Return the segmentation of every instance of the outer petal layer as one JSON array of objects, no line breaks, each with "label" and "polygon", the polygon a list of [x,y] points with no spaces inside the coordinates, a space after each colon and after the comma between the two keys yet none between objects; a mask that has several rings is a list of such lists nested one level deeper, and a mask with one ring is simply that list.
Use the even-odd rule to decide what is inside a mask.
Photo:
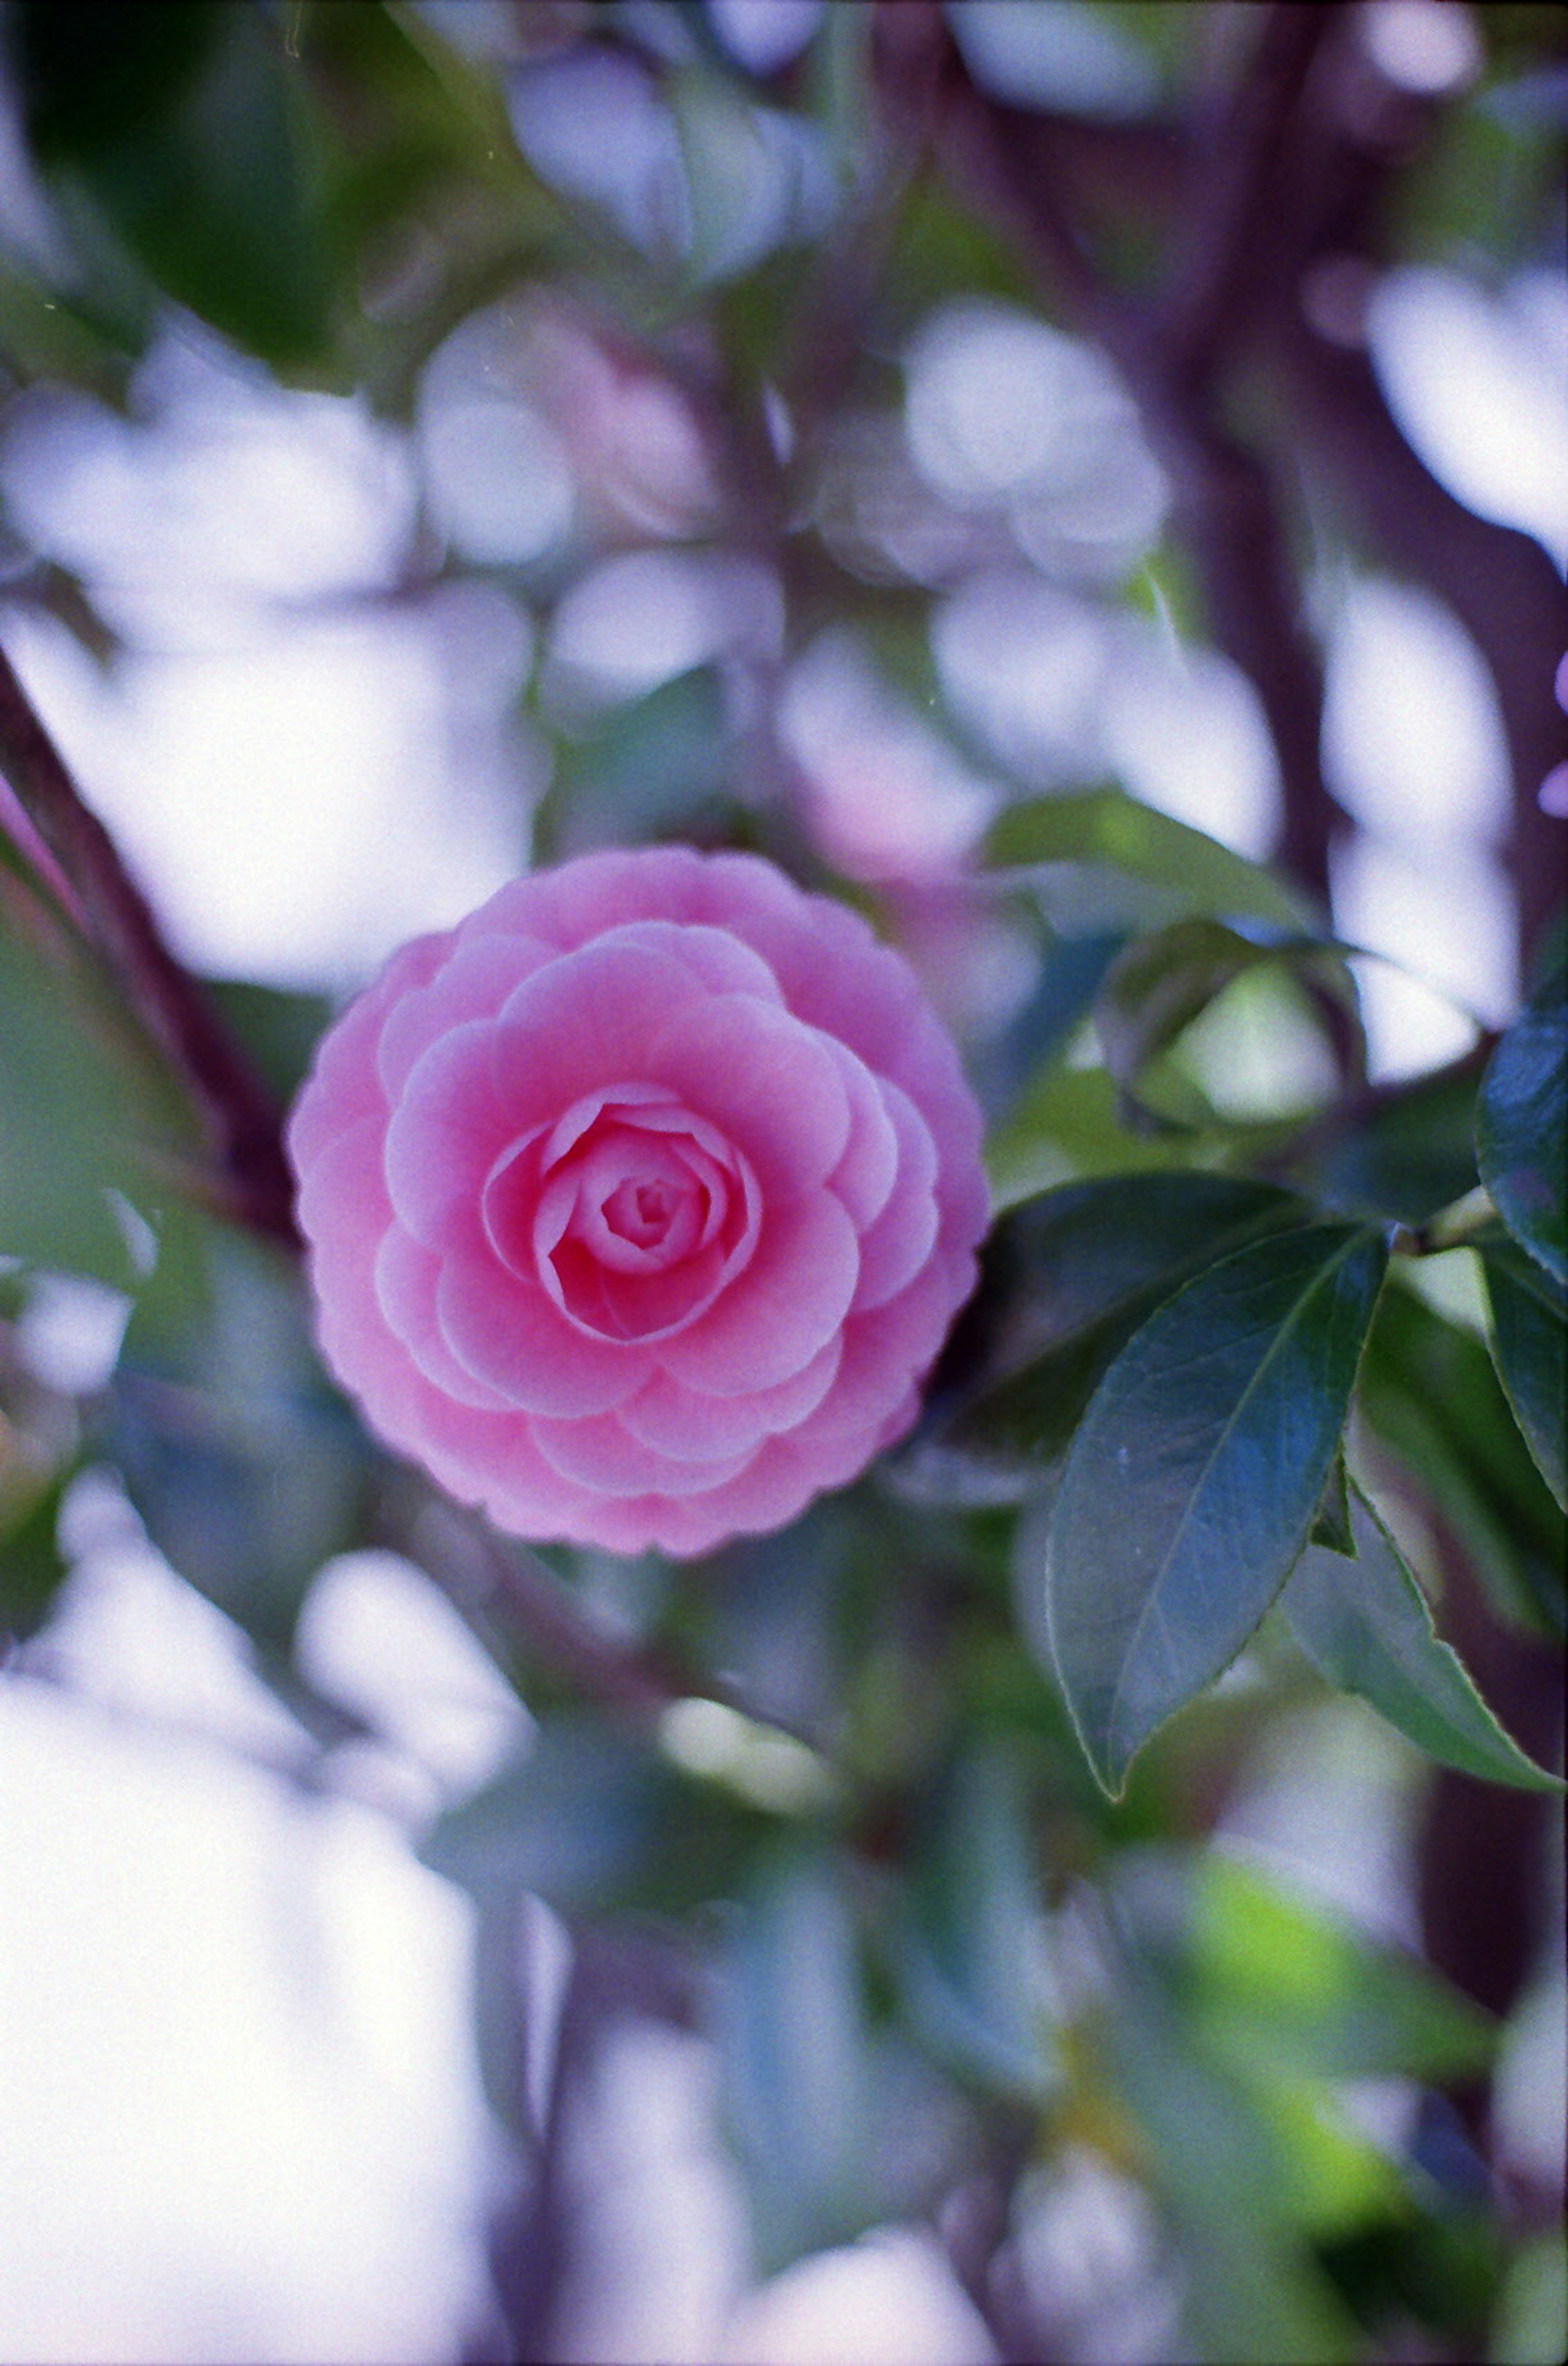
[{"label": "outer petal layer", "polygon": [[799,889],[759,858],[666,848],[593,855],[513,883],[453,931],[407,945],[325,1037],[289,1126],[324,1356],[382,1437],[504,1527],[537,1538],[689,1555],[793,1518],[818,1492],[851,1479],[915,1418],[920,1383],[969,1288],[987,1211],[978,1116],[953,1049],[908,967],[854,913]]}]

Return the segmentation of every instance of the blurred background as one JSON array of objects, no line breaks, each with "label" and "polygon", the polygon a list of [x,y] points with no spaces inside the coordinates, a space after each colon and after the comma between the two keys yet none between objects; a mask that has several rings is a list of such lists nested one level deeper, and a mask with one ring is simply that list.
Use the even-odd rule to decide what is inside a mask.
[{"label": "blurred background", "polygon": [[[1240,1157],[1337,1104],[1345,1042],[1269,971],[1216,1000],[1181,1040],[1168,1136],[1119,1103],[1085,1030],[1105,969],[1133,934],[1197,910],[1311,927],[1348,950],[1371,1132],[1337,1140],[1335,1186],[1418,1219],[1464,1190],[1478,1065],[1551,954],[1568,795],[1555,672],[1568,641],[1568,297],[1560,197],[1563,9],[1405,0],[1312,7],[1064,0],[10,0],[0,21],[0,645],[14,673],[0,743],[0,2360],[1114,2360],[1212,2356],[1555,2359],[1564,2333],[1562,1877],[1553,1808],[1444,1772],[1265,1635],[1107,1804],[1006,1613],[1011,1513],[926,1510],[877,1481],[694,1572],[560,1552],[509,1566],[376,1454],[314,1366],[299,1286],[242,1144],[221,1144],[231,1196],[183,1189],[212,1121],[151,1028],[147,963],[84,953],[112,861],[77,834],[75,870],[28,783],[30,711],[268,1092],[289,1091],[328,1013],[412,932],[450,924],[528,862],[660,837],[755,846],[868,910],[918,965],[986,1101],[998,1207],[1076,1177]],[[1560,1670],[1539,1609],[1562,1538],[1491,1429],[1475,1257],[1457,1249],[1405,1293],[1450,1360],[1406,1392],[1404,1530],[1492,1706],[1550,1763]],[[633,1744],[615,1690],[667,1643],[739,1684],[756,1718],[674,1688]],[[811,1818],[829,1777],[856,1802],[823,1844]]]}]

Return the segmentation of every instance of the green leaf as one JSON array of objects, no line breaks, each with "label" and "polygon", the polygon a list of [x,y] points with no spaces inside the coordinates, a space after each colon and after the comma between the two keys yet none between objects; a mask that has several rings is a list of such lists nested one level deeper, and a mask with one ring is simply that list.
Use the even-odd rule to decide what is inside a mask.
[{"label": "green leaf", "polygon": [[1051,1066],[1029,1087],[987,1143],[985,1159],[994,1206],[1000,1211],[1074,1177],[1165,1169],[1192,1163],[1192,1145],[1186,1138],[1133,1131],[1122,1095],[1104,1070]]},{"label": "green leaf", "polygon": [[4,1508],[8,1525],[0,1527],[0,1644],[29,1638],[45,1623],[68,1570],[58,1542],[58,1516],[66,1474],[54,1479],[20,1508],[7,1504]]},{"label": "green leaf", "polygon": [[1336,1456],[1310,1531],[1309,1544],[1325,1547],[1335,1553],[1353,1557],[1357,1549],[1352,1529],[1344,1453],[1342,1449]]},{"label": "green leaf", "polygon": [[537,846],[554,861],[605,844],[630,843],[675,835],[700,839],[728,819],[729,728],[724,690],[714,670],[702,667],[677,677],[639,700],[598,720],[581,736],[556,741],[557,772],[536,823]]},{"label": "green leaf", "polygon": [[1298,2180],[1287,2138],[1233,2066],[1195,2042],[1190,2020],[1143,1981],[1123,1981],[1104,2023],[1102,2043],[1112,2083],[1144,2138],[1151,2182],[1182,2238],[1184,2339],[1180,2354],[1200,2356],[1218,2366],[1249,2366],[1265,2358],[1274,2366],[1347,2366],[1363,2352],[1355,2327],[1313,2255],[1291,2202]]},{"label": "green leaf", "polygon": [[1510,1232],[1560,1283],[1568,1284],[1568,986],[1560,972],[1525,1008],[1499,1042],[1483,1079],[1477,1114],[1477,1151],[1481,1176]]},{"label": "green leaf", "polygon": [[996,1293],[1004,1299],[990,1361],[1009,1369],[960,1403],[920,1438],[908,1462],[917,1488],[992,1502],[1021,1501],[1055,1469],[1101,1376],[1137,1327],[1198,1270],[1259,1232],[1302,1223],[1309,1211],[1293,1195],[1275,1188],[1200,1172],[1177,1171],[1158,1177],[1124,1175],[1063,1187],[1013,1211],[998,1228],[987,1251],[987,1279],[1005,1274]]},{"label": "green leaf", "polygon": [[1496,2049],[1497,2029],[1487,2016],[1412,1955],[1382,1944],[1262,1872],[1232,1857],[1208,1852],[1192,1870],[1185,1963],[1198,1983],[1201,2022],[1241,2058],[1337,2079],[1392,2076],[1444,2081],[1483,2069]]},{"label": "green leaf", "polygon": [[1528,1789],[1558,1790],[1562,1784],[1514,1743],[1480,1696],[1457,1655],[1438,1635],[1422,1591],[1367,1497],[1356,1487],[1349,1497],[1354,1560],[1315,1543],[1309,1545],[1283,1589],[1280,1606],[1298,1642],[1328,1683],[1364,1699],[1430,1757],[1471,1774]]},{"label": "green leaf", "polygon": [[[1119,918],[1151,924],[1204,913],[1262,920],[1287,930],[1314,930],[1322,919],[1300,896],[1267,871],[1206,835],[1108,785],[1086,791],[1033,798],[1006,808],[986,840],[986,857],[993,866],[1035,870],[1047,906],[1063,904],[1051,917],[1066,934],[1104,928]],[[1052,871],[1067,867],[1092,874],[1089,880],[1051,879]],[[1124,891],[1128,881],[1138,883],[1139,893],[1129,899]],[[1086,885],[1096,891],[1091,904],[1082,902]]]},{"label": "green leaf", "polygon": [[1209,1267],[1154,1314],[1110,1367],[1073,1445],[1046,1532],[1043,1570],[1025,1573],[1031,1590],[1043,1586],[1050,1657],[1089,1758],[1106,1790],[1118,1793],[1133,1758],[1156,1729],[1223,1671],[1259,1623],[1301,1551],[1340,1442],[1360,1355],[1386,1265],[1386,1244],[1371,1228],[1321,1223],[1261,1240]]},{"label": "green leaf", "polygon": [[160,1223],[158,1266],[134,1308],[97,1434],[99,1449],[115,1462],[152,1539],[179,1573],[239,1623],[265,1655],[286,1658],[306,1590],[326,1559],[361,1540],[361,1512],[371,1461],[362,1432],[342,1401],[324,1385],[312,1345],[300,1277],[283,1256],[235,1231],[171,1205]]},{"label": "green leaf", "polygon": [[726,2126],[745,2172],[761,2267],[773,2273],[807,2251],[848,2241],[875,2221],[879,2195],[868,2170],[870,2101],[859,1969],[850,1908],[834,1864],[821,1855],[789,1848],[765,1859],[728,1932],[720,1965],[718,2022]]},{"label": "green leaf", "polygon": [[1020,1766],[1014,1753],[992,1741],[950,1769],[927,1813],[923,1813],[909,1892],[910,1914],[898,1955],[910,2018],[939,2055],[996,2092],[1027,2102],[1040,2102],[1058,2079],[1040,1984],[1043,1908]]},{"label": "green leaf", "polygon": [[287,990],[242,980],[206,980],[205,990],[254,1063],[256,1071],[282,1108],[291,1101],[310,1065],[314,1053],[334,1013],[331,1000],[323,995]]},{"label": "green leaf", "polygon": [[1371,1111],[1350,1129],[1334,1132],[1301,1171],[1303,1185],[1345,1211],[1417,1225],[1472,1189],[1476,1182],[1473,1134],[1476,1081],[1473,1068],[1461,1063],[1396,1088],[1380,1088]]},{"label": "green leaf", "polygon": [[113,276],[117,247],[139,265],[153,284],[254,353],[283,366],[311,358],[325,340],[329,316],[328,282],[300,106],[302,84],[284,56],[282,26],[270,12],[231,0],[141,0],[134,9],[96,0],[27,0],[13,11],[12,43],[30,138],[85,253]]},{"label": "green leaf", "polygon": [[5,907],[0,905],[0,1253],[127,1287],[135,1278],[128,1240],[110,1195],[117,1193],[135,1203],[146,1195],[152,1152],[179,1146],[181,1129],[168,1090],[85,973],[44,960],[11,930]]},{"label": "green leaf", "polygon": [[1376,1436],[1424,1482],[1500,1614],[1514,1622],[1561,1634],[1568,1628],[1568,1536],[1562,1515],[1528,1449],[1486,1348],[1473,1333],[1444,1319],[1400,1279],[1382,1294],[1362,1369],[1359,1402]]},{"label": "green leaf", "polygon": [[1568,1418],[1568,1306],[1541,1267],[1507,1247],[1488,1242],[1483,1245],[1483,1263],[1492,1317],[1494,1358],[1506,1395],[1536,1461],[1560,1505],[1568,1511],[1568,1456],[1563,1431]]},{"label": "green leaf", "polygon": [[730,1786],[694,1777],[673,1763],[650,1734],[608,1729],[597,1717],[573,1710],[548,1716],[525,1757],[440,1819],[420,1850],[423,1861],[481,1900],[528,1889],[564,1912],[682,1911],[738,1892],[756,1848],[778,1831],[777,1820],[739,1799]]},{"label": "green leaf", "polygon": [[1258,940],[1212,918],[1195,916],[1173,923],[1130,944],[1110,967],[1096,1004],[1095,1022],[1110,1073],[1125,1087],[1134,1087],[1151,1060],[1173,1044],[1190,1024],[1236,980],[1265,964],[1284,964],[1309,974],[1353,1016],[1356,1008],[1355,984],[1337,949],[1314,937],[1289,936]]}]

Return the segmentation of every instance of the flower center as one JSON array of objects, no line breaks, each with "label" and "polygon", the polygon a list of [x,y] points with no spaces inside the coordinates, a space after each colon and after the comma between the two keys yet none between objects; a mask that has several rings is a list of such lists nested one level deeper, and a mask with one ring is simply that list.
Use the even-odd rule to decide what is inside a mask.
[{"label": "flower center", "polygon": [[627,1087],[589,1097],[545,1135],[513,1146],[493,1168],[484,1192],[484,1223],[497,1255],[516,1273],[535,1276],[579,1327],[613,1339],[648,1338],[682,1327],[703,1311],[751,1255],[760,1222],[756,1189],[749,1166],[713,1126],[648,1087]]},{"label": "flower center", "polygon": [[669,1235],[672,1211],[678,1200],[663,1177],[648,1180],[625,1179],[604,1204],[603,1216],[611,1233],[645,1251],[660,1246]]}]

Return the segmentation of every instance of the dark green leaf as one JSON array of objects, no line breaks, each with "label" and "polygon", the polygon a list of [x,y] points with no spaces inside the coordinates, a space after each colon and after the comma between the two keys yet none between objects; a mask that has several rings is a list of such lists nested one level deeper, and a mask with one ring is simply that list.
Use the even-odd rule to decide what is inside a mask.
[{"label": "dark green leaf", "polygon": [[1511,1620],[1562,1634],[1568,1624],[1568,1535],[1562,1513],[1531,1458],[1484,1346],[1472,1333],[1443,1319],[1403,1281],[1383,1292],[1363,1367],[1359,1402],[1375,1433],[1427,1487],[1500,1613]]},{"label": "dark green leaf", "polygon": [[851,2239],[876,2218],[877,2187],[868,2177],[869,2104],[859,1970],[850,1909],[834,1868],[826,1859],[791,1849],[765,1860],[730,1928],[720,1967],[719,2028],[727,2127],[745,2171],[762,2271],[773,2272],[805,2252]]},{"label": "dark green leaf", "polygon": [[1161,1177],[1122,1176],[1063,1187],[1017,1209],[999,1224],[987,1252],[987,1278],[1005,1275],[989,1362],[1006,1367],[1003,1376],[964,1399],[921,1438],[909,1464],[916,1485],[989,1501],[1019,1501],[1034,1490],[1060,1459],[1100,1380],[1134,1331],[1196,1271],[1262,1231],[1283,1229],[1306,1220],[1305,1205],[1282,1189],[1208,1174],[1177,1171]]},{"label": "dark green leaf", "polygon": [[649,1736],[613,1730],[584,1712],[550,1716],[523,1759],[438,1820],[421,1850],[424,1862],[481,1899],[529,1890],[563,1911],[676,1913],[735,1892],[754,1848],[777,1827],[774,1820],[741,1804],[728,1788],[694,1778],[672,1764]]},{"label": "dark green leaf", "polygon": [[[1201,913],[1260,919],[1287,930],[1314,929],[1319,918],[1298,895],[1265,870],[1204,834],[1138,801],[1112,785],[1036,798],[1008,807],[994,825],[986,843],[987,858],[994,866],[1043,871],[1039,885],[1053,905],[1051,870],[1067,866],[1100,875],[1092,918],[1077,933],[1103,928],[1119,918],[1150,924]],[[1066,910],[1055,918],[1066,933],[1082,884],[1065,877],[1059,884]],[[1116,901],[1116,876],[1139,884],[1140,894]]]},{"label": "dark green leaf", "polygon": [[1353,1016],[1356,1005],[1355,984],[1336,948],[1315,938],[1292,936],[1258,941],[1210,918],[1191,917],[1134,941],[1109,968],[1095,1008],[1096,1025],[1110,1073],[1126,1088],[1135,1086],[1147,1064],[1174,1042],[1234,982],[1265,964],[1283,964],[1310,975]]},{"label": "dark green leaf", "polygon": [[1492,1316],[1494,1358],[1507,1397],[1537,1463],[1561,1506],[1568,1510],[1568,1458],[1564,1434],[1568,1420],[1568,1314],[1563,1296],[1541,1266],[1507,1246],[1485,1245],[1483,1260]]},{"label": "dark green leaf", "polygon": [[63,1479],[55,1479],[22,1507],[6,1506],[9,1525],[0,1526],[0,1645],[27,1639],[45,1623],[67,1571],[56,1534]]},{"label": "dark green leaf", "polygon": [[921,1842],[911,1885],[912,1915],[901,1952],[901,1967],[911,2016],[938,2053],[993,2090],[1023,2101],[1040,2101],[1057,2078],[1040,1989],[1043,1908],[1020,1770],[1013,1756],[994,1743],[953,1767],[921,1824]]},{"label": "dark green leaf", "polygon": [[557,741],[558,774],[541,810],[539,828],[553,860],[601,845],[634,842],[676,834],[698,839],[728,818],[726,794],[729,752],[726,704],[721,684],[713,670],[705,667],[681,676],[593,727],[583,737]]},{"label": "dark green leaf", "polygon": [[312,357],[324,340],[328,322],[328,286],[300,107],[302,86],[284,56],[281,23],[271,13],[236,0],[141,0],[134,9],[96,0],[27,0],[13,11],[12,39],[30,137],[85,251],[110,271],[117,242],[158,287],[251,351],[285,366]]},{"label": "dark green leaf", "polygon": [[1438,1638],[1420,1588],[1370,1503],[1358,1488],[1349,1501],[1355,1559],[1311,1543],[1292,1572],[1280,1601],[1293,1635],[1328,1683],[1364,1698],[1427,1755],[1471,1774],[1530,1789],[1553,1791],[1562,1786],[1513,1742],[1481,1698],[1454,1651]]},{"label": "dark green leaf", "polygon": [[1309,1543],[1328,1549],[1331,1552],[1353,1557],[1357,1549],[1352,1529],[1345,1460],[1343,1450],[1337,1454],[1310,1531]]},{"label": "dark green leaf", "polygon": [[1070,1452],[1046,1534],[1043,1570],[1023,1573],[1036,1609],[1029,1623],[1038,1638],[1043,1616],[1052,1661],[1089,1758],[1108,1790],[1119,1790],[1134,1753],[1162,1722],[1222,1672],[1258,1626],[1303,1548],[1337,1451],[1387,1256],[1382,1237],[1368,1228],[1323,1223],[1264,1239],[1208,1268],[1156,1313],[1116,1358],[1096,1393]]},{"label": "dark green leaf", "polygon": [[1527,1006],[1498,1044],[1483,1080],[1477,1113],[1477,1149],[1481,1176],[1510,1232],[1560,1283],[1568,1284],[1568,988],[1561,973]]},{"label": "dark green leaf", "polygon": [[333,1006],[326,996],[281,989],[247,981],[207,981],[207,991],[281,1107],[291,1101],[308,1070],[318,1043],[333,1015]]},{"label": "dark green leaf", "polygon": [[152,1539],[178,1572],[240,1624],[265,1654],[286,1657],[305,1592],[325,1559],[356,1543],[369,1461],[363,1436],[346,1408],[323,1384],[311,1343],[299,1276],[286,1259],[246,1236],[172,1206],[161,1221],[158,1267],[132,1313],[103,1419],[98,1444],[117,1466]]},{"label": "dark green leaf", "polygon": [[166,1087],[83,975],[46,962],[11,932],[0,908],[0,1253],[126,1286],[135,1278],[125,1230],[114,1212],[113,1192],[136,1202],[146,1195],[152,1146],[177,1147],[180,1127]]},{"label": "dark green leaf", "polygon": [[1346,1131],[1336,1132],[1302,1170],[1321,1197],[1345,1211],[1417,1225],[1469,1191],[1476,1182],[1473,1130],[1476,1082],[1474,1067],[1461,1064],[1395,1089],[1381,1091],[1370,1113]]}]

